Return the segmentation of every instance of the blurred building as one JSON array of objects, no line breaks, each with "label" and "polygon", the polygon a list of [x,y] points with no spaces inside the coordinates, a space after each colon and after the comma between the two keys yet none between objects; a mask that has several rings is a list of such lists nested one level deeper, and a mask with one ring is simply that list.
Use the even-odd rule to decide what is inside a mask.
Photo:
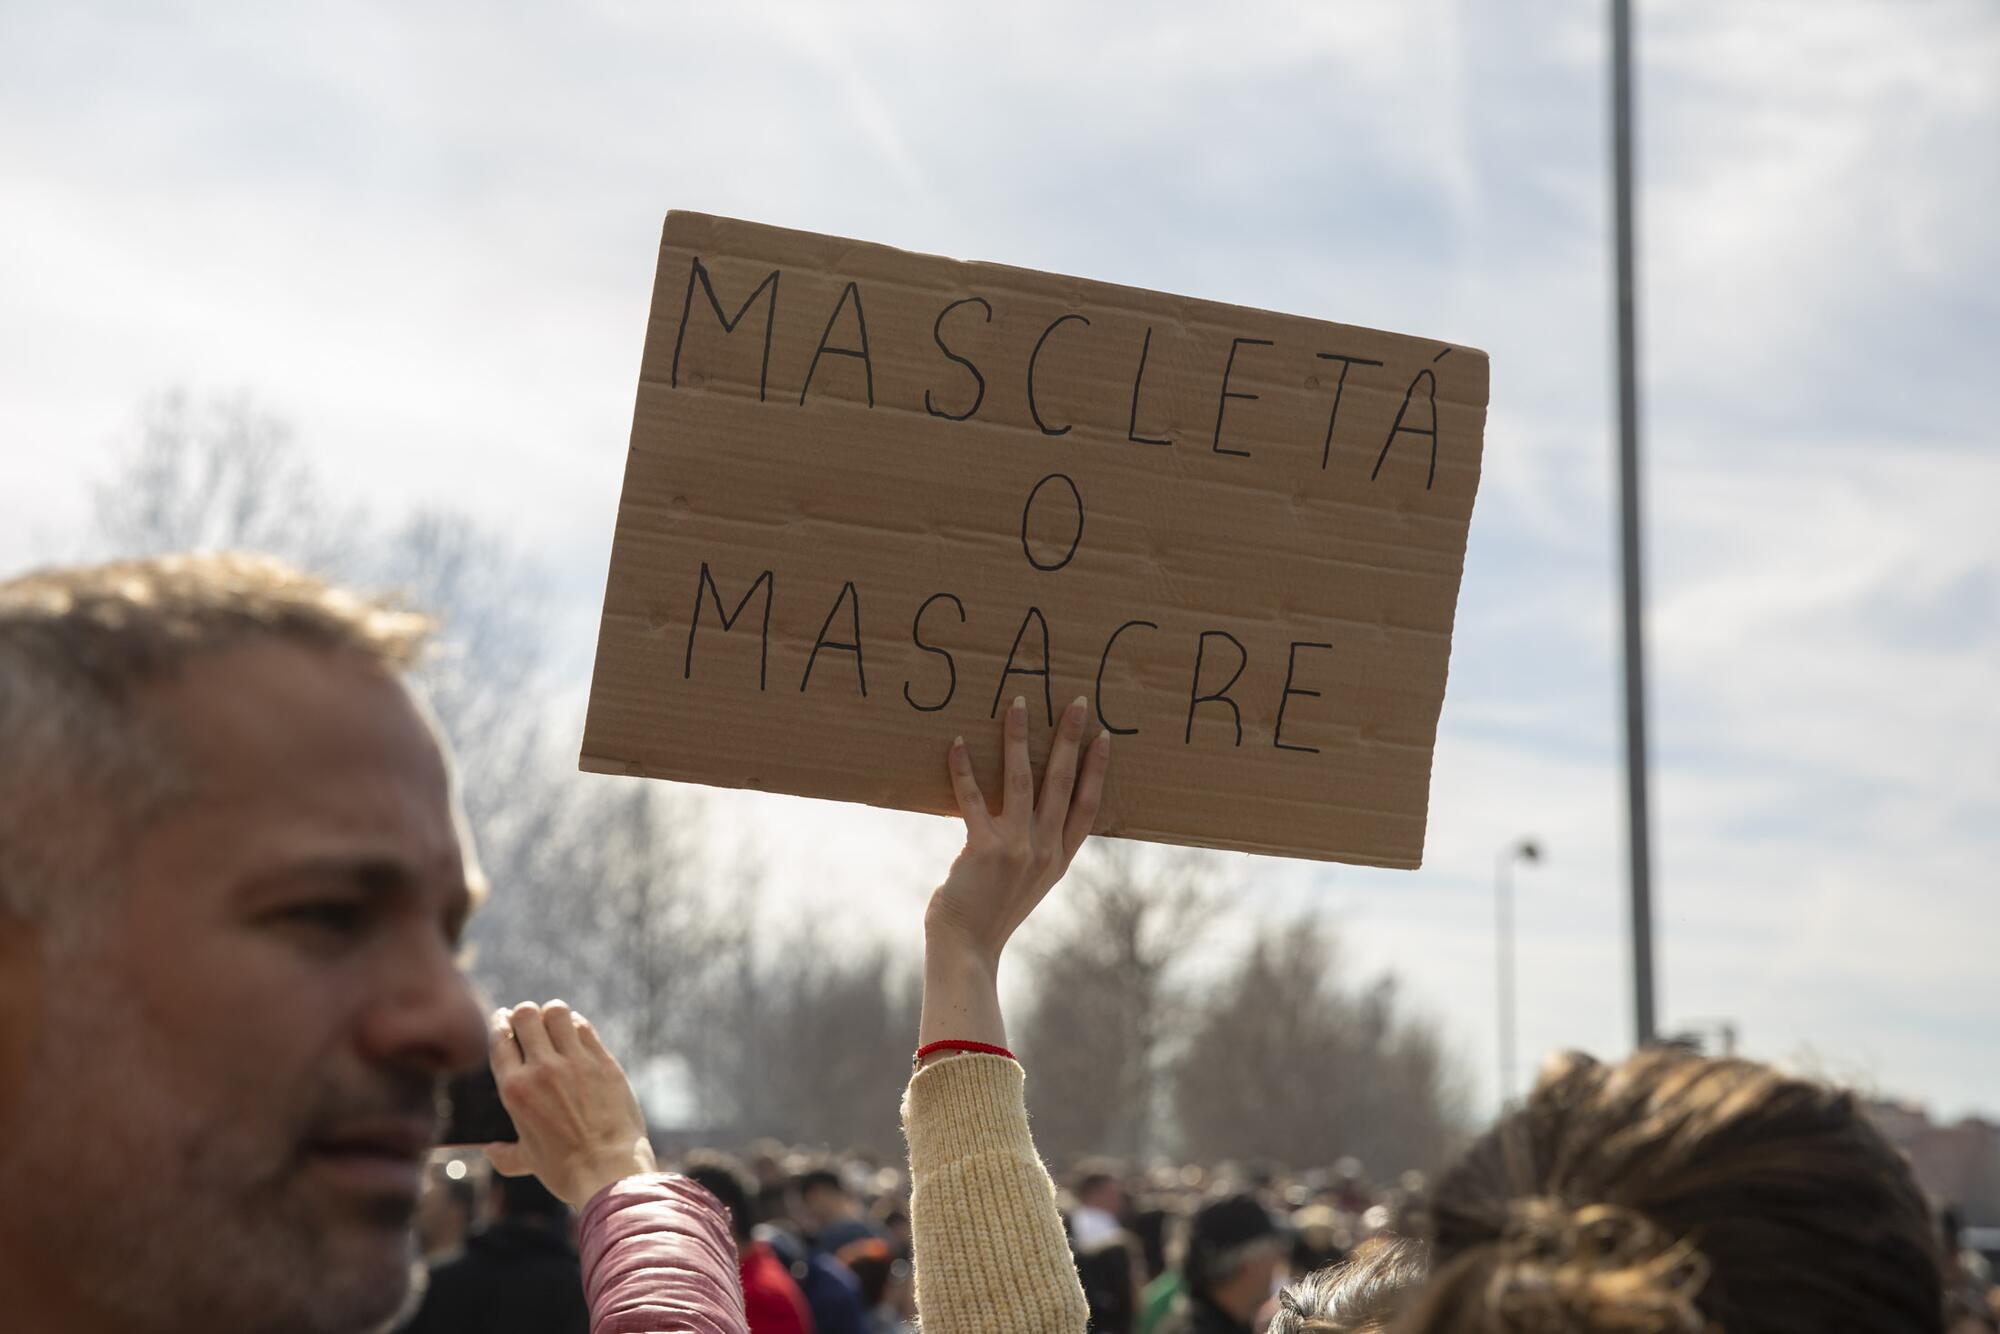
[{"label": "blurred building", "polygon": [[1968,1226],[2000,1227],[2000,1124],[1972,1116],[1946,1126],[1933,1122],[1925,1108],[1915,1104],[1871,1100],[1866,1109],[1888,1138],[1909,1156],[1921,1185],[1938,1203],[1956,1205]]}]

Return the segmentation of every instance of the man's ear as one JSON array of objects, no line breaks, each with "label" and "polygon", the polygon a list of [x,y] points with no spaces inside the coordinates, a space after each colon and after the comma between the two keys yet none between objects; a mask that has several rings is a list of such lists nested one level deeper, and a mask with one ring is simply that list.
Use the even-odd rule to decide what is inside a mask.
[{"label": "man's ear", "polygon": [[45,929],[40,923],[0,912],[0,1141],[6,1138],[21,1100],[26,1095],[33,1041],[41,1026],[45,997],[46,950],[44,945]]}]

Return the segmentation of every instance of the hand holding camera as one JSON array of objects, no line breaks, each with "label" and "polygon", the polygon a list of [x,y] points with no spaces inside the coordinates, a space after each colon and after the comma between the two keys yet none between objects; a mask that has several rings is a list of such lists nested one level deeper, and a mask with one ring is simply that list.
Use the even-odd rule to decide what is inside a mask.
[{"label": "hand holding camera", "polygon": [[514,1121],[519,1140],[483,1145],[494,1170],[508,1177],[534,1173],[554,1194],[579,1211],[599,1190],[624,1178],[658,1170],[641,1109],[622,1068],[587,1021],[559,1000],[542,1005],[527,1002],[495,1013],[491,1028],[491,1062],[502,1102]]}]

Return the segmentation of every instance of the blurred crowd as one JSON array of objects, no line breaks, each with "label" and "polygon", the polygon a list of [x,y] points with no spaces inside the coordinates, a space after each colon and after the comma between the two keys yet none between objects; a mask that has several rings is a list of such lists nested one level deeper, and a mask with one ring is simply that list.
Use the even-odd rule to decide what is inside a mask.
[{"label": "blurred crowd", "polygon": [[[1060,1195],[1071,1251],[1091,1309],[1093,1330],[1153,1334],[1176,1312],[1187,1266],[1227,1254],[1242,1261],[1242,1281],[1270,1296],[1284,1280],[1338,1264],[1366,1240],[1419,1232],[1426,1184],[1422,1173],[1405,1171],[1392,1183],[1370,1182],[1360,1161],[1348,1157],[1329,1168],[1293,1172],[1265,1164],[1128,1168],[1112,1159],[1083,1159],[1067,1176]],[[738,1156],[708,1149],[686,1153],[674,1165],[718,1197],[739,1224],[743,1278],[753,1334],[895,1334],[916,1329],[908,1182],[904,1168],[863,1150],[833,1157],[763,1139]],[[426,1334],[448,1331],[586,1330],[587,1320],[572,1212],[533,1178],[491,1174],[482,1154],[448,1152],[432,1165],[417,1222],[423,1263],[408,1314],[395,1328]]]},{"label": "blurred crowd", "polygon": [[[1327,1167],[1292,1170],[1270,1164],[1156,1165],[1139,1171],[1107,1157],[1081,1160],[1061,1181],[1063,1223],[1096,1334],[1169,1334],[1191,1328],[1186,1293],[1194,1273],[1252,1312],[1251,1328],[1285,1334],[1368,1329],[1390,1317],[1398,1300],[1428,1273],[1420,1238],[1429,1233],[1427,1178],[1414,1169],[1378,1182],[1351,1156]],[[861,1149],[836,1157],[766,1139],[737,1156],[703,1149],[684,1154],[677,1166],[715,1194],[739,1222],[743,1279],[752,1334],[916,1334],[908,1178],[903,1166]],[[572,1213],[534,1178],[491,1174],[481,1153],[446,1152],[432,1164],[418,1220],[421,1261],[408,1312],[392,1328],[402,1334],[581,1333],[589,1329]],[[1946,1269],[1948,1334],[2000,1334],[2000,1236],[1963,1227],[1954,1208],[1938,1214]]]},{"label": "blurred crowd", "polygon": [[[891,1334],[916,1328],[907,1183],[904,1171],[862,1154],[842,1158],[812,1155],[764,1140],[741,1156],[701,1149],[667,1161],[714,1196],[727,1209],[738,1241],[738,1265],[751,1327],[758,1334]],[[578,1257],[575,1215],[533,1177],[505,1177],[489,1172],[483,1154],[444,1153],[432,1166],[417,1221],[422,1264],[407,1317],[395,1327],[418,1334],[588,1331],[589,1321]]]},{"label": "blurred crowd", "polygon": [[[1364,1241],[1422,1231],[1424,1173],[1406,1171],[1392,1182],[1370,1182],[1358,1159],[1296,1173],[1263,1163],[1129,1169],[1107,1157],[1079,1161],[1062,1185],[1062,1216],[1095,1329],[1114,1334],[1153,1334],[1175,1313],[1187,1266],[1226,1256],[1243,1271],[1237,1279],[1270,1293],[1284,1280],[1337,1264]],[[753,1334],[887,1334],[916,1329],[916,1298],[910,1265],[910,1194],[903,1166],[860,1149],[837,1157],[761,1139],[740,1156],[705,1149],[686,1153],[675,1165],[722,1201],[740,1228],[740,1267]],[[417,1221],[422,1267],[408,1314],[394,1328],[416,1334],[480,1330],[587,1330],[574,1215],[536,1179],[493,1175],[479,1152],[443,1152],[432,1166]]]}]

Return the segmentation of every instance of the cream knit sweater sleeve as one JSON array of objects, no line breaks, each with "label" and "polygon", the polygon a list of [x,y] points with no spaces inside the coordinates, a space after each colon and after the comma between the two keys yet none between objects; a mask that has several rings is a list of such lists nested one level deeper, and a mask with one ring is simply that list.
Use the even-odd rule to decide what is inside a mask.
[{"label": "cream knit sweater sleeve", "polygon": [[994,1055],[965,1054],[934,1061],[912,1077],[902,1106],[909,1149],[913,1243],[919,1318],[924,1334],[1084,1334],[1089,1314],[1055,1201],[1054,1186],[1033,1144],[1027,1123],[1024,1070],[1014,1061]]}]

